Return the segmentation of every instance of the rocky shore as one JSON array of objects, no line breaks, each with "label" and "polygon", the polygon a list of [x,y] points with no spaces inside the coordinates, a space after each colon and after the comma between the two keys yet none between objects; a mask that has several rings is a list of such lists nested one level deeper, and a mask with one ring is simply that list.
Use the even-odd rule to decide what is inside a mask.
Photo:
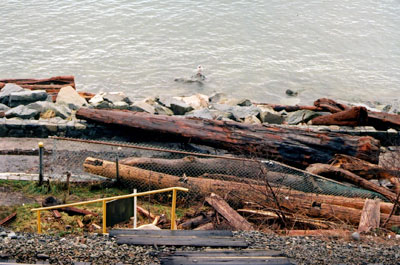
[{"label": "rocky shore", "polygon": [[[95,234],[82,236],[74,236],[58,237],[45,235],[23,234],[1,230],[0,235],[0,260],[14,260],[18,262],[33,263],[40,261],[52,264],[74,264],[74,262],[88,262],[92,264],[158,264],[158,255],[167,254],[177,250],[190,250],[199,251],[204,248],[183,247],[139,246],[117,245],[114,238]],[[268,249],[280,251],[296,264],[400,264],[400,248],[397,240],[392,238],[385,243],[378,243],[373,240],[359,241],[340,239],[335,241],[320,238],[306,237],[286,237],[258,232],[235,232],[235,236],[244,238],[250,243],[250,248],[259,249]]]},{"label": "rocky shore", "polygon": [[[76,110],[82,107],[101,109],[115,109],[142,112],[159,115],[172,115],[239,122],[247,124],[273,124],[279,126],[305,126],[310,129],[320,131],[327,131],[345,133],[356,135],[370,135],[382,141],[390,135],[398,135],[397,127],[386,131],[379,131],[370,126],[351,127],[341,126],[313,126],[311,120],[316,117],[327,114],[316,111],[304,109],[289,112],[285,110],[277,111],[267,104],[258,104],[248,99],[237,99],[229,97],[222,93],[215,93],[209,96],[200,94],[189,96],[157,96],[140,100],[127,97],[124,93],[117,92],[113,93],[98,93],[88,101],[84,98],[71,86],[62,87],[53,103],[54,97],[43,90],[33,90],[25,89],[15,84],[9,83],[0,90],[0,137],[36,137],[45,138],[52,135],[61,136],[87,138],[118,138],[122,140],[127,140],[128,136],[121,132],[96,124],[88,123],[84,120],[80,120],[75,117]],[[390,113],[398,113],[397,109],[387,105],[374,104],[368,107],[373,110],[378,110]]]}]

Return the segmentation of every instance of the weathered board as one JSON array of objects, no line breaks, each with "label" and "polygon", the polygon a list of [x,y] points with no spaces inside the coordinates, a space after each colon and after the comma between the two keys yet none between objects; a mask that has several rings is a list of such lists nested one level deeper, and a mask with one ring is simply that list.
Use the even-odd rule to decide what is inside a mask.
[{"label": "weathered board", "polygon": [[148,236],[186,236],[209,237],[217,236],[222,237],[232,237],[233,235],[232,231],[228,230],[213,230],[201,231],[195,230],[197,231],[191,230],[151,230],[129,229],[114,229],[109,231],[109,236],[127,235]]}]

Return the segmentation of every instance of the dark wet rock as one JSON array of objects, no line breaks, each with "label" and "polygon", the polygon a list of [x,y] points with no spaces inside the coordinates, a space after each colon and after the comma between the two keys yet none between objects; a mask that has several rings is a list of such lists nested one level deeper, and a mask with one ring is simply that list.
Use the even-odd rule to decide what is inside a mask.
[{"label": "dark wet rock", "polygon": [[151,114],[155,114],[156,110],[155,110],[154,106],[151,105],[143,101],[136,101],[130,106],[130,110],[132,111],[141,112],[146,112]]},{"label": "dark wet rock", "polygon": [[25,119],[38,118],[40,111],[34,109],[30,109],[30,108],[24,105],[20,105],[7,111],[4,115],[8,118],[18,117],[17,118]]},{"label": "dark wet rock", "polygon": [[26,105],[36,101],[43,101],[47,99],[48,95],[44,90],[26,90],[24,91],[14,92],[9,95],[9,101],[8,106],[13,107],[15,107],[21,105]]},{"label": "dark wet rock", "polygon": [[298,92],[296,91],[290,90],[292,89],[288,89],[285,91],[286,95],[291,96],[297,96],[298,94]]},{"label": "dark wet rock", "polygon": [[193,110],[193,107],[182,101],[168,96],[160,96],[158,100],[159,103],[164,106],[172,110],[175,115],[184,115],[185,113],[190,111]]},{"label": "dark wet rock", "polygon": [[50,110],[54,111],[55,115],[64,119],[68,118],[71,114],[73,110],[70,109],[65,105],[56,104],[52,102],[44,101],[38,101],[27,105],[28,108],[39,111],[40,113],[44,113],[48,110]]},{"label": "dark wet rock", "polygon": [[102,102],[93,103],[90,105],[97,109],[108,109],[112,108],[112,103],[111,103],[107,101],[100,101]]},{"label": "dark wet rock", "polygon": [[16,84],[8,83],[0,90],[0,103],[8,105],[9,101],[9,97],[11,93],[24,91],[24,89]]},{"label": "dark wet rock", "polygon": [[2,104],[0,102],[0,111],[6,111],[10,109],[10,107],[6,106],[8,105]]},{"label": "dark wet rock", "polygon": [[204,109],[196,110],[191,111],[185,114],[186,117],[193,117],[205,119],[213,119],[214,117],[212,113],[209,109],[205,108]]},{"label": "dark wet rock", "polygon": [[287,122],[288,124],[292,125],[296,125],[300,123],[306,123],[312,119],[316,117],[320,116],[320,114],[309,110],[299,110],[297,111],[288,113]]}]

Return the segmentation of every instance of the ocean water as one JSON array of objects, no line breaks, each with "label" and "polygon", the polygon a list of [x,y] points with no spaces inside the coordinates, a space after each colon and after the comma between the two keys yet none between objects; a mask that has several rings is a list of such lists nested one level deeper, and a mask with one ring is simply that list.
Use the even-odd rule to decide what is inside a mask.
[{"label": "ocean water", "polygon": [[[385,103],[398,102],[400,97],[400,0],[354,0],[332,1],[314,0],[272,1],[216,0],[195,1],[191,0],[75,0],[2,0],[0,4],[0,78],[37,78],[61,75],[75,75],[78,90],[96,93],[102,91],[123,91],[132,97],[141,98],[158,94],[188,95],[196,93],[224,92],[236,98],[246,97],[259,102],[284,103],[310,103],[321,97],[357,102],[378,101]],[[174,82],[174,78],[189,78],[198,65],[202,65],[207,79],[203,85]],[[289,98],[284,94],[288,88],[299,92],[298,98]]]}]

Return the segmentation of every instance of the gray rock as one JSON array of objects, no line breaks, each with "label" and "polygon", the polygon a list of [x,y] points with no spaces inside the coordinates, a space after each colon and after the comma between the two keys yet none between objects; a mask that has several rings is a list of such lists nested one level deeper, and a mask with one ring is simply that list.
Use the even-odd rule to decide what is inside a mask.
[{"label": "gray rock", "polygon": [[252,106],[252,102],[248,99],[242,99],[238,101],[237,105],[240,106]]},{"label": "gray rock", "polygon": [[233,108],[232,106],[231,112],[236,121],[241,121],[241,120],[251,116],[256,116],[260,113],[260,109],[254,106],[245,107],[235,106]]},{"label": "gray rock", "polygon": [[281,124],[284,122],[285,118],[279,113],[270,108],[267,108],[263,107],[265,108],[260,108],[260,119],[263,123],[274,124]]},{"label": "gray rock", "polygon": [[300,123],[305,123],[316,117],[320,116],[321,115],[317,113],[309,110],[297,110],[299,111],[291,112],[289,113],[287,119],[287,123],[291,125],[296,125]]},{"label": "gray rock", "polygon": [[57,96],[56,101],[57,104],[64,104],[68,106],[71,109],[75,110],[83,106],[88,106],[88,104],[84,98],[80,96],[78,92],[72,87],[71,86],[67,86],[62,88],[61,88]]},{"label": "gray rock", "polygon": [[130,104],[132,103],[128,97],[122,92],[108,92],[110,93],[106,93],[102,96],[104,100],[110,102],[114,104],[117,102],[121,102],[122,101],[128,103],[126,104]]},{"label": "gray rock", "polygon": [[62,104],[56,104],[52,102],[44,101],[37,101],[26,106],[31,109],[37,110],[41,113],[43,113],[47,111],[47,110],[51,110],[55,112],[55,115],[59,117],[64,119],[68,118],[71,114],[72,110],[67,107],[66,105]]},{"label": "gray rock", "polygon": [[127,103],[123,101],[118,101],[120,102],[115,102],[112,106],[113,109],[124,109],[126,110],[130,108],[130,105]]},{"label": "gray rock", "polygon": [[360,241],[361,237],[360,239],[360,234],[357,232],[355,232],[351,234],[352,239],[356,241]]},{"label": "gray rock", "polygon": [[9,103],[9,97],[11,93],[24,91],[25,90],[21,87],[15,84],[9,83],[8,83],[1,89],[0,94],[0,103],[7,104]]},{"label": "gray rock", "polygon": [[174,98],[184,102],[196,110],[198,109],[207,108],[209,104],[209,100],[208,96],[201,94],[196,94],[191,96],[185,97],[174,97]]},{"label": "gray rock", "polygon": [[194,110],[186,113],[185,116],[190,117],[195,117],[205,119],[213,119],[213,115],[209,109],[205,108],[204,109]]},{"label": "gray rock", "polygon": [[8,105],[2,104],[0,102],[0,111],[6,111],[10,109],[10,107],[6,106]]},{"label": "gray rock", "polygon": [[20,105],[26,105],[36,101],[42,101],[47,99],[48,95],[45,90],[32,90],[34,91],[28,90],[24,90],[26,91],[14,92],[9,95],[9,101],[8,106],[13,107]]},{"label": "gray rock", "polygon": [[246,117],[243,122],[247,124],[261,124],[261,121],[254,115],[252,116]]},{"label": "gray rock", "polygon": [[0,233],[0,237],[7,237],[8,233],[7,235],[7,232],[3,231],[1,232]]},{"label": "gray rock", "polygon": [[156,111],[154,107],[151,105],[143,101],[136,101],[130,106],[130,110],[140,112],[145,112],[153,114],[155,114]]},{"label": "gray rock", "polygon": [[5,114],[6,117],[9,118],[17,117],[23,119],[37,118],[39,116],[40,112],[37,110],[31,109],[28,107],[24,105],[20,105],[7,111]]},{"label": "gray rock", "polygon": [[170,116],[174,115],[173,111],[170,109],[159,104],[155,104],[154,106],[155,112],[156,114],[161,115],[166,115]]},{"label": "gray rock", "polygon": [[228,97],[227,94],[218,92],[219,93],[216,93],[212,94],[209,98],[209,102],[212,103],[219,103],[222,99],[226,99]]},{"label": "gray rock", "polygon": [[172,110],[175,115],[184,115],[185,113],[190,111],[193,110],[193,107],[184,102],[173,98],[168,96],[161,96],[158,100],[159,103],[164,106]]}]

